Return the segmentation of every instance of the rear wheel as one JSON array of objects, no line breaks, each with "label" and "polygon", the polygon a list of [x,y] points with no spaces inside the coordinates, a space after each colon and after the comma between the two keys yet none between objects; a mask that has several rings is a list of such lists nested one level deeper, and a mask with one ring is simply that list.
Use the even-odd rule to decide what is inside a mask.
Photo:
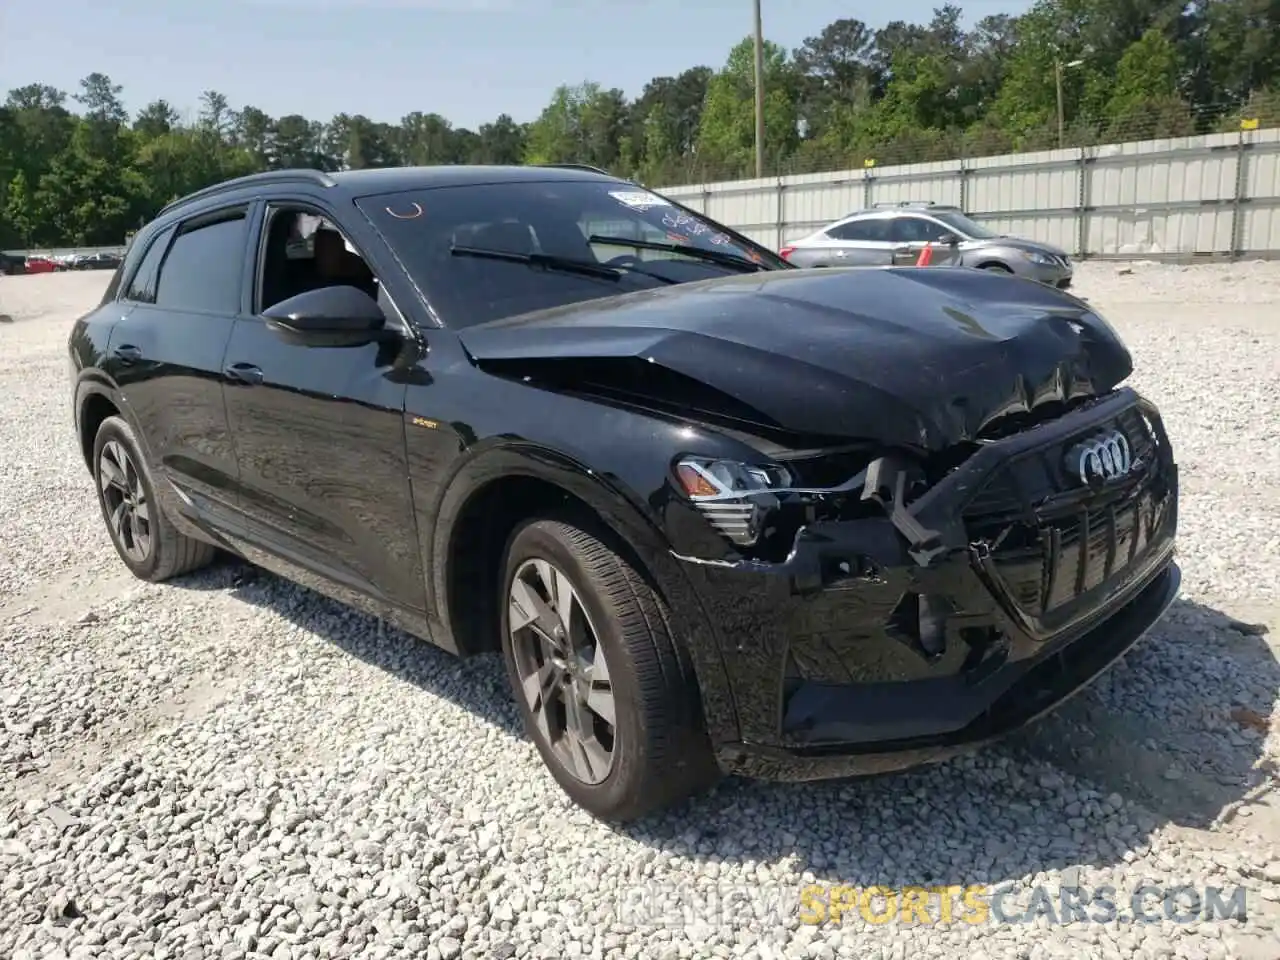
[{"label": "rear wheel", "polygon": [[596,534],[575,523],[543,519],[520,526],[509,541],[502,584],[502,641],[507,670],[528,733],[555,779],[576,803],[601,819],[629,821],[674,803],[711,784],[718,775],[701,719],[697,688],[687,656],[670,632],[666,605],[633,565]]},{"label": "rear wheel", "polygon": [[160,506],[134,434],[126,421],[116,415],[102,421],[95,438],[93,457],[94,474],[101,510],[112,541],[121,559],[136,577],[157,583],[207,565],[216,557],[216,547],[186,536],[173,527]]}]

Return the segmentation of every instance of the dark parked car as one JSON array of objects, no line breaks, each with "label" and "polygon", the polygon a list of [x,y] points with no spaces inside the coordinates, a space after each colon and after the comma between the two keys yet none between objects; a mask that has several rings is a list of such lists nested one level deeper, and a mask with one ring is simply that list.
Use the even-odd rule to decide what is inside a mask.
[{"label": "dark parked car", "polygon": [[91,254],[79,255],[74,257],[65,264],[65,269],[76,270],[96,270],[115,269],[119,267],[122,258],[119,254],[112,252],[101,251]]},{"label": "dark parked car", "polygon": [[529,734],[558,782],[582,806],[602,817],[628,819],[682,799],[725,771],[794,781],[887,770],[941,758],[1020,725],[1060,702],[1123,653],[1160,617],[1176,593],[1177,470],[1158,410],[1125,386],[1131,355],[1089,304],[1039,283],[962,270],[805,270],[658,194],[587,168],[448,167],[345,172],[281,171],[228,182],[173,203],[139,233],[100,303],[70,333],[75,427],[118,555],[139,578],[157,581],[201,567],[223,548],[464,655],[500,649]]}]

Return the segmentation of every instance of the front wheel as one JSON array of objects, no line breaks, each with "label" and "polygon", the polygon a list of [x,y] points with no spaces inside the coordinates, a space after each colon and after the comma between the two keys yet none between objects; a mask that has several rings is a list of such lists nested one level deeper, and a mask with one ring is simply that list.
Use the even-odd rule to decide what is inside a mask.
[{"label": "front wheel", "polygon": [[1007,275],[1011,275],[1015,272],[1003,263],[990,263],[984,264],[979,268],[989,272],[994,273]]},{"label": "front wheel", "polygon": [[696,682],[686,653],[670,632],[666,604],[631,563],[594,534],[573,523],[541,519],[520,526],[509,541],[502,584],[502,645],[508,673],[527,731],[557,782],[576,803],[600,819],[630,821],[672,804],[710,785],[718,775],[701,718]]}]

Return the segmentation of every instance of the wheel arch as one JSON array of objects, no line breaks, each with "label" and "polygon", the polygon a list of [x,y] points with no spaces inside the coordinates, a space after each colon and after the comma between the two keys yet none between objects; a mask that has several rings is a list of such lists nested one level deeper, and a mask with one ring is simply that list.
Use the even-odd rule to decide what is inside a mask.
[{"label": "wheel arch", "polygon": [[512,531],[525,520],[556,515],[574,517],[596,526],[654,588],[670,608],[675,635],[691,659],[709,733],[728,738],[736,735],[737,724],[719,644],[694,590],[639,496],[566,455],[534,444],[518,443],[490,447],[474,457],[453,476],[441,500],[430,542],[429,571],[433,616],[452,637],[460,656],[496,651],[500,632],[497,601],[502,558]]},{"label": "wheel arch", "polygon": [[977,269],[995,269],[1013,274],[1014,270],[1005,260],[988,256],[981,260],[977,265]]},{"label": "wheel arch", "polygon": [[107,382],[91,377],[84,377],[77,384],[75,404],[75,422],[78,442],[86,468],[93,472],[93,450],[95,438],[103,421],[112,416],[120,416],[129,423],[146,455],[145,439],[141,435],[135,422],[121,396]]}]

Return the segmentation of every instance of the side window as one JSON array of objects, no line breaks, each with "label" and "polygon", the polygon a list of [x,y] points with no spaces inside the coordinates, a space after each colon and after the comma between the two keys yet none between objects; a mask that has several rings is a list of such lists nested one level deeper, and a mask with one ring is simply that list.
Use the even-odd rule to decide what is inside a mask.
[{"label": "side window", "polygon": [[383,302],[389,299],[371,268],[334,222],[309,210],[282,204],[269,204],[259,261],[256,308],[259,312],[301,293],[327,286],[344,285],[358,288],[380,303],[390,319],[394,320]]},{"label": "side window", "polygon": [[163,259],[175,228],[170,227],[162,231],[155,237],[134,273],[129,285],[124,295],[124,299],[141,303],[155,303],[160,264]]},{"label": "side window", "polygon": [[240,311],[242,265],[244,260],[247,221],[243,210],[212,220],[204,218],[180,230],[161,266],[155,300],[158,305],[180,310],[235,314]]},{"label": "side window", "polygon": [[921,220],[923,235],[923,239],[929,242],[936,242],[941,240],[945,236],[952,232],[944,225],[932,220]]},{"label": "side window", "polygon": [[881,216],[848,222],[827,232],[834,239],[852,241],[875,242],[886,242],[890,239],[888,233],[889,221]]},{"label": "side window", "polygon": [[935,242],[941,239],[946,230],[940,225],[932,221],[917,217],[900,217],[893,220],[891,233],[892,241],[900,243]]},{"label": "side window", "polygon": [[864,220],[855,220],[838,225],[825,232],[830,239],[849,241],[868,241],[873,239],[872,233],[874,221]]}]

